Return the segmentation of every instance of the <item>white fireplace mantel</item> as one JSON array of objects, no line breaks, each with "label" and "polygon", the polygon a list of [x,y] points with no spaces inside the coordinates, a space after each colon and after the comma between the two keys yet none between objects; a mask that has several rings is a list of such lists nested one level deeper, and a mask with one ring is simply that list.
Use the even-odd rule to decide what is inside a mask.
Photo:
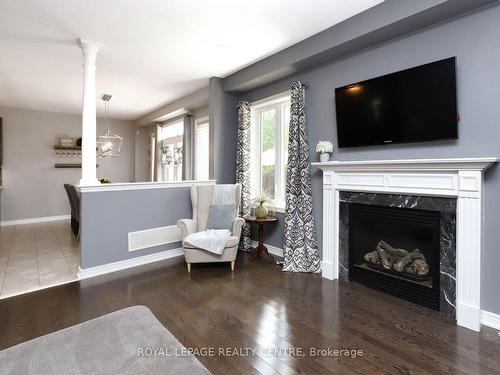
[{"label": "white fireplace mantel", "polygon": [[481,258],[483,191],[483,171],[500,160],[494,157],[479,158],[429,159],[350,161],[334,161],[322,163],[312,163],[312,165],[323,170],[323,247],[322,274],[324,278],[337,279],[339,274],[339,192],[346,191],[450,197],[457,197],[456,276],[456,304],[457,324],[476,331],[480,329],[481,306],[480,302]]}]

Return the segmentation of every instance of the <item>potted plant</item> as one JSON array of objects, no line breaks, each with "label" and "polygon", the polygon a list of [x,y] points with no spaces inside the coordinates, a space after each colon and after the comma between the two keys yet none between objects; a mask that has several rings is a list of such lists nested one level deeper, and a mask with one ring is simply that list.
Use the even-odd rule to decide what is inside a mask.
[{"label": "potted plant", "polygon": [[333,151],[333,144],[329,141],[319,141],[316,147],[316,152],[320,153],[320,161],[323,162],[328,162],[330,159],[330,155]]},{"label": "potted plant", "polygon": [[254,200],[256,205],[255,212],[256,217],[259,218],[264,218],[268,216],[269,212],[269,210],[268,205],[272,205],[272,200],[267,193],[263,193],[258,197]]}]

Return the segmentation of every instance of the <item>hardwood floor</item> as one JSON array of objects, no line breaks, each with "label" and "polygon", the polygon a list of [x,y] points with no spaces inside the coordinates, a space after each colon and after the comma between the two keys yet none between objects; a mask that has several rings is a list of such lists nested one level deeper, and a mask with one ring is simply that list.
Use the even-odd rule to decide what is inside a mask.
[{"label": "hardwood floor", "polygon": [[[231,273],[229,264],[193,265],[192,273],[188,275],[182,258],[68,284],[0,301],[0,350],[31,339],[125,307],[135,305],[146,305],[167,328],[188,348],[215,348],[215,357],[197,357],[213,374],[299,374],[349,374],[380,374],[389,373],[412,374],[485,374],[500,373],[500,338],[494,330],[486,328],[479,334],[460,327],[438,313],[352,283],[324,280],[319,275],[282,273],[277,266],[260,259],[250,263],[247,255],[239,254],[235,272]],[[362,356],[353,357],[309,356],[309,348],[354,349],[363,350]],[[218,356],[219,348],[256,348],[256,355],[244,356]],[[284,348],[301,348],[305,355],[286,355]]]}]

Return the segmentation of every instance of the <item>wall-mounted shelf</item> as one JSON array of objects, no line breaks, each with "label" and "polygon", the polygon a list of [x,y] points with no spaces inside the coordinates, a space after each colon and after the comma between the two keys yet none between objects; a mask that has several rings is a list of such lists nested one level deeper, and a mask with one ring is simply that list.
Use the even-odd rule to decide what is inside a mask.
[{"label": "wall-mounted shelf", "polygon": [[54,145],[54,149],[57,150],[81,150],[81,146],[66,146]]},{"label": "wall-mounted shelf", "polygon": [[[55,166],[55,168],[81,168],[82,166],[82,164],[80,163],[56,163]],[[100,166],[97,163],[96,167]]]}]

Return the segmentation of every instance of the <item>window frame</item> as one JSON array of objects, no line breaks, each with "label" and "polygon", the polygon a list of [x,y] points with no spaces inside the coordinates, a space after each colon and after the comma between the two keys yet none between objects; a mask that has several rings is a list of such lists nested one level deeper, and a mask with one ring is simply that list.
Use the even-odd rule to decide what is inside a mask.
[{"label": "window frame", "polygon": [[285,130],[290,128],[284,123],[285,109],[287,103],[290,107],[290,101],[291,97],[289,92],[284,92],[252,103],[251,118],[251,155],[250,166],[251,193],[254,198],[262,193],[262,178],[261,151],[262,147],[261,142],[261,113],[275,109],[276,128],[275,159],[275,194],[274,207],[277,212],[285,212],[285,201],[286,177],[288,145],[283,143],[286,138]]},{"label": "window frame", "polygon": [[[184,129],[184,122],[183,117],[178,117],[165,122],[158,125],[159,129],[156,142],[159,148],[158,159],[158,172],[157,181],[171,182],[182,181],[183,179],[183,175],[182,171],[185,160]],[[174,149],[179,143],[182,144],[182,161],[180,165],[174,165],[167,167],[161,164],[162,159],[161,152],[161,148],[165,145],[171,145]],[[182,133],[175,136],[169,137],[164,137],[162,134],[163,128],[166,128],[170,126],[174,126],[182,123]],[[173,180],[168,180],[168,173],[171,171],[173,175]]]}]

